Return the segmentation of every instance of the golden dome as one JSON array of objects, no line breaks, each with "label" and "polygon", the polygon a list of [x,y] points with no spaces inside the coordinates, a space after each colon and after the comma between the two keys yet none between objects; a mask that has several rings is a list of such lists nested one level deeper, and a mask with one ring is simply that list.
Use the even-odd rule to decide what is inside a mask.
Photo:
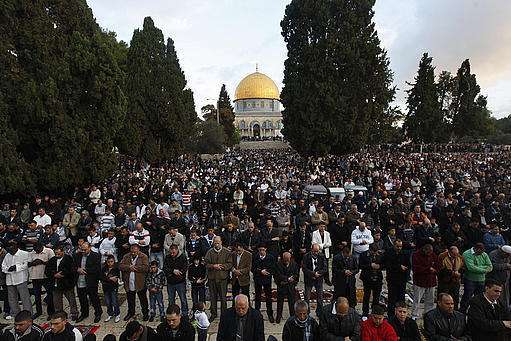
[{"label": "golden dome", "polygon": [[273,99],[280,100],[279,92],[278,88],[271,78],[259,72],[255,72],[245,77],[239,84],[236,89],[235,94],[235,100],[252,99]]}]

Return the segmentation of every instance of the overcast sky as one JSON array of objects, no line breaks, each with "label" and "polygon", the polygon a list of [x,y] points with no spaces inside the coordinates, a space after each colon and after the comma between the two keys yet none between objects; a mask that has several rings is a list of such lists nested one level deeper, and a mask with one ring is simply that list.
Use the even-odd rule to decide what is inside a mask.
[{"label": "overcast sky", "polygon": [[[280,33],[280,23],[289,0],[87,0],[98,22],[103,28],[117,32],[119,38],[129,43],[134,29],[141,27],[145,16],[151,16],[164,35],[173,38],[189,87],[193,90],[198,113],[203,105],[213,103],[218,96],[221,84],[225,83],[232,98],[238,82],[246,75],[255,71],[255,64],[259,64],[260,71],[268,75],[282,88],[283,64],[286,57],[286,48]],[[405,82],[413,80],[421,54],[428,52],[433,56],[437,74],[443,69],[454,73],[465,58],[471,59],[472,72],[476,74],[483,93],[489,97],[489,107],[497,118],[511,113],[511,19],[511,0],[377,0],[375,20],[383,47],[388,50],[395,81],[398,90],[396,104],[404,105],[404,90],[408,88]]]}]

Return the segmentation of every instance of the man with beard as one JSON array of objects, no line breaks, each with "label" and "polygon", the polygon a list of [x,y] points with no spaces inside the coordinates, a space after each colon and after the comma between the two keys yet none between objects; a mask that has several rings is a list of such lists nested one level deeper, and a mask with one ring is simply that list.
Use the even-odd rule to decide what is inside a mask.
[{"label": "man with beard", "polygon": [[391,314],[394,312],[394,304],[399,301],[404,301],[405,297],[406,284],[408,276],[408,273],[411,267],[409,256],[402,252],[403,242],[398,238],[394,243],[394,247],[385,252],[384,261],[386,272],[386,278],[388,290],[388,313]]},{"label": "man with beard", "polygon": [[299,267],[292,259],[292,255],[288,252],[283,253],[281,260],[277,264],[275,271],[275,279],[277,286],[277,310],[276,323],[279,324],[282,318],[282,314],[285,297],[288,302],[289,312],[291,316],[295,313],[294,309],[296,292],[296,286],[299,280]]},{"label": "man with beard", "polygon": [[75,266],[78,272],[77,289],[78,296],[80,303],[81,314],[77,321],[80,322],[87,318],[89,314],[89,299],[94,309],[95,316],[94,323],[98,323],[100,321],[102,313],[102,309],[98,294],[98,286],[101,274],[101,256],[97,253],[92,251],[89,243],[85,242],[80,247],[81,253],[75,255]]},{"label": "man with beard", "polygon": [[[250,298],[250,274],[252,267],[252,254],[244,249],[243,245],[236,241],[233,245],[234,252],[232,254],[233,259],[232,280],[232,293],[233,297],[237,296],[240,292]],[[233,303],[234,306],[234,300]]]},{"label": "man with beard", "polygon": [[217,307],[218,299],[220,299],[221,305],[221,312],[223,313],[227,308],[227,303],[226,299],[227,291],[227,286],[229,277],[229,273],[232,267],[232,256],[230,251],[226,248],[222,247],[222,241],[220,236],[215,236],[213,242],[213,247],[206,253],[205,260],[206,266],[208,270],[208,283],[210,295],[211,305],[210,309],[211,313],[210,321],[212,322],[217,316]]},{"label": "man with beard", "polygon": [[319,314],[322,312],[323,298],[323,292],[324,276],[327,270],[327,262],[325,257],[320,252],[320,248],[318,244],[313,244],[310,252],[304,256],[302,264],[302,270],[304,274],[304,291],[305,301],[310,305],[310,298],[313,287],[315,288],[317,297],[317,306],[316,313]]},{"label": "man with beard", "polygon": [[258,248],[258,253],[253,257],[252,264],[252,271],[254,275],[255,297],[255,309],[260,311],[261,301],[261,294],[264,289],[266,304],[266,309],[269,321],[273,323],[274,321],[272,305],[272,292],[271,288],[272,280],[272,276],[275,271],[276,261],[274,256],[267,251],[266,245],[262,243]]},{"label": "man with beard", "polygon": [[372,307],[372,311],[370,317],[366,320],[362,322],[361,327],[361,341],[397,341],[398,339],[397,335],[392,326],[386,321],[384,317],[385,313],[385,308],[379,304],[377,304]]},{"label": "man with beard", "polygon": [[334,287],[334,294],[333,299],[336,299],[341,296],[348,298],[351,307],[355,307],[357,303],[356,296],[356,290],[355,285],[356,281],[355,277],[359,270],[358,265],[358,259],[352,256],[349,247],[345,247],[342,252],[334,257],[332,264],[332,280]]},{"label": "man with beard", "polygon": [[309,315],[308,311],[309,311],[307,303],[301,300],[294,303],[294,312],[286,322],[283,328],[282,341],[293,341],[297,340],[302,341],[313,341],[320,340],[320,335],[319,326],[316,320]]},{"label": "man with beard", "polygon": [[195,340],[195,330],[191,323],[186,319],[187,315],[182,315],[180,307],[177,305],[173,304],[168,307],[166,317],[164,321],[157,327],[157,333],[161,340],[178,341],[186,341]]},{"label": "man with beard", "polygon": [[361,255],[359,259],[359,267],[361,271],[360,279],[362,280],[364,289],[363,304],[363,316],[368,316],[369,310],[369,303],[372,293],[372,305],[378,304],[382,288],[383,275],[382,271],[383,265],[383,257],[378,251],[378,247],[371,243],[369,250]]}]

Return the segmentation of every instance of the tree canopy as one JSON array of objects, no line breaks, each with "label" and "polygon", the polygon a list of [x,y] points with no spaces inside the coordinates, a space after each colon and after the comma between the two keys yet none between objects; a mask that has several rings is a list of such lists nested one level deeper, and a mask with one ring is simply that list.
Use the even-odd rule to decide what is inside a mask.
[{"label": "tree canopy", "polygon": [[377,135],[371,131],[371,126],[382,124],[387,125],[395,117],[388,106],[395,96],[395,90],[392,86],[392,74],[386,52],[380,47],[380,43],[373,20],[375,0],[293,0],[286,8],[285,15],[281,23],[283,37],[287,45],[288,56],[285,62],[284,85],[281,96],[284,109],[283,114],[284,136],[297,151],[306,155],[342,154],[355,151],[366,144],[371,143],[370,138]]}]

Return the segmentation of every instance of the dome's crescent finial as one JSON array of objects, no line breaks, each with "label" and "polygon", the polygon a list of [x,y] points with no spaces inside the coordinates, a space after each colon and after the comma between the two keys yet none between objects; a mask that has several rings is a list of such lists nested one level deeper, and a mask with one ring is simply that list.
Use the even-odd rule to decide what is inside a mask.
[{"label": "dome's crescent finial", "polygon": [[256,72],[260,71],[259,70],[259,67],[257,62],[256,64]]}]

